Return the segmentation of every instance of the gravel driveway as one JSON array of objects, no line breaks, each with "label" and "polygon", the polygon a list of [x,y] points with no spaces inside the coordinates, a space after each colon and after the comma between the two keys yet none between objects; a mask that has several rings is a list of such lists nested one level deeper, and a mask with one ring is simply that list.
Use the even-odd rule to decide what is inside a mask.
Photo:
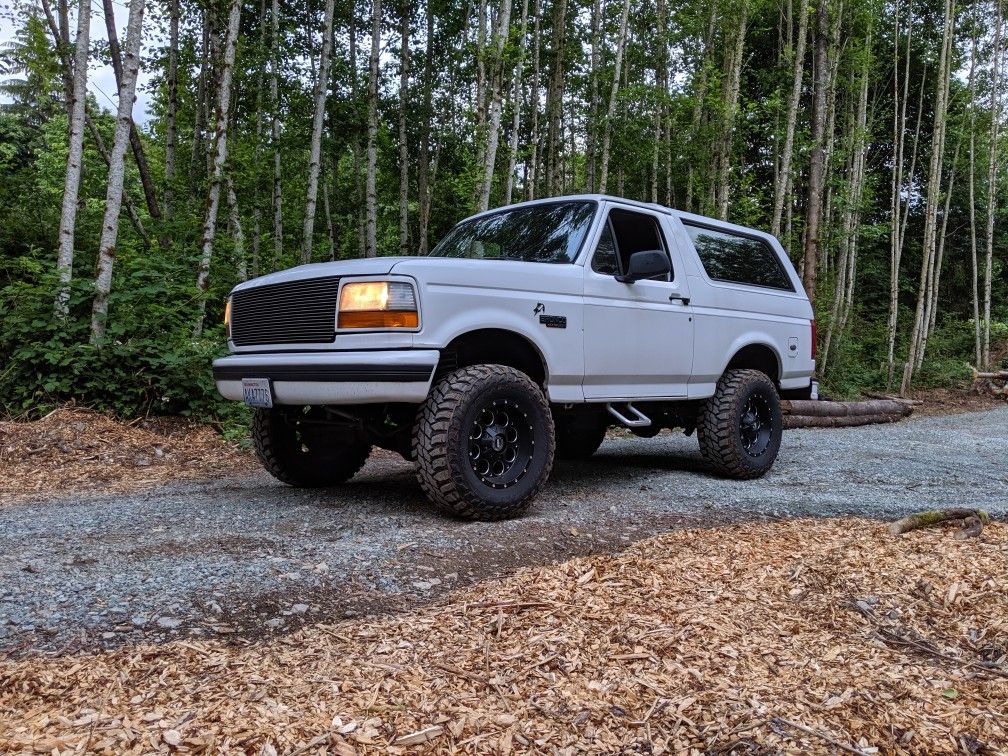
[{"label": "gravel driveway", "polygon": [[526,518],[504,523],[470,523],[444,519],[427,509],[408,463],[388,455],[375,456],[351,485],[328,491],[298,491],[279,484],[264,473],[245,478],[170,485],[147,493],[82,499],[73,497],[0,508],[0,653],[67,652],[189,636],[256,637],[290,630],[302,624],[375,612],[403,610],[459,586],[529,564],[562,560],[572,555],[609,550],[664,530],[758,517],[854,515],[885,518],[934,506],[981,506],[996,516],[1008,515],[1008,411],[1007,407],[979,413],[911,419],[898,424],[851,429],[787,431],[778,463],[763,480],[739,483],[709,476],[693,439],[665,433],[649,441],[612,434],[591,462],[557,464],[550,484]]}]

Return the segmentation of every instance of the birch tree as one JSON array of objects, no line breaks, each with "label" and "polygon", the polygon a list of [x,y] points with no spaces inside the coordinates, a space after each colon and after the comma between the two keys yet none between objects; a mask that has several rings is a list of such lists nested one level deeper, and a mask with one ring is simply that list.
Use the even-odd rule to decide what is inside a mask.
[{"label": "birch tree", "polygon": [[81,2],[78,12],[74,64],[69,112],[69,145],[59,230],[59,245],[57,263],[59,283],[54,305],[55,314],[59,318],[65,318],[68,313],[70,288],[73,272],[76,218],[83,157],[83,141],[87,86],[87,66],[89,50],[90,2]]},{"label": "birch tree", "polygon": [[270,135],[273,154],[273,171],[272,194],[274,255],[273,266],[274,270],[282,257],[283,252],[282,181],[281,132],[281,106],[279,92],[279,68],[280,52],[279,23],[279,0],[272,0],[270,19],[271,36],[270,87],[271,109],[271,124]]},{"label": "birch tree", "polygon": [[228,209],[228,222],[232,235],[237,279],[240,283],[248,278],[247,262],[245,252],[245,236],[241,221],[239,204],[232,174],[228,174],[226,178],[226,185]]},{"label": "birch tree", "polygon": [[314,237],[314,230],[318,193],[318,186],[321,167],[321,145],[328,90],[329,64],[331,53],[333,20],[335,5],[334,0],[326,0],[324,15],[321,50],[315,85],[315,95],[310,150],[310,154],[301,258],[302,264],[310,262],[312,257]]},{"label": "birch tree", "polygon": [[377,162],[379,59],[381,28],[381,0],[372,0],[372,23],[371,48],[369,62],[367,171],[366,188],[366,242],[365,253],[367,257],[375,257],[377,253]]},{"label": "birch tree", "polygon": [[726,49],[726,77],[723,108],[724,113],[716,160],[716,215],[723,220],[727,220],[729,202],[731,191],[730,179],[732,148],[740,88],[745,38],[748,22],[749,0],[742,0],[739,12],[738,27],[733,46]]},{"label": "birch tree", "polygon": [[410,49],[409,45],[410,23],[410,9],[409,0],[404,0],[401,7],[400,30],[400,67],[399,90],[399,247],[399,253],[404,256],[409,253],[409,154],[407,140],[407,115]]},{"label": "birch tree", "polygon": [[176,165],[178,91],[178,53],[180,16],[179,7],[179,0],[170,0],[169,9],[169,41],[167,75],[166,79],[167,89],[165,145],[164,214],[166,221],[170,221],[174,213],[174,188]]},{"label": "birch tree", "polygon": [[[512,201],[515,174],[518,151],[518,144],[521,121],[522,103],[522,81],[527,50],[527,39],[529,0],[523,0],[519,38],[519,44],[518,59],[513,71],[511,103],[512,111],[512,121],[508,149],[509,160],[505,182],[504,204],[509,205]],[[589,155],[589,171],[593,163]],[[592,191],[592,183],[589,179],[589,191]]]},{"label": "birch tree", "polygon": [[919,366],[918,354],[921,349],[927,320],[926,304],[930,299],[934,278],[937,232],[937,218],[944,150],[950,71],[951,39],[953,28],[954,5],[951,0],[944,0],[944,7],[942,45],[939,62],[930,162],[927,184],[927,193],[921,269],[919,281],[917,301],[909,351],[900,391],[905,394],[909,387],[912,376]]},{"label": "birch tree", "polygon": [[785,199],[792,180],[791,174],[797,114],[802,91],[809,11],[804,0],[798,0],[798,31],[793,63],[792,88],[788,98],[784,144],[781,156],[781,165],[774,191],[774,201],[771,225],[772,234],[779,237],[781,233],[781,224]]},{"label": "birch tree", "polygon": [[599,181],[599,192],[605,194],[607,189],[613,121],[615,116],[624,51],[626,43],[628,19],[630,0],[623,0],[613,68],[613,78],[603,128],[602,151]]},{"label": "birch tree", "polygon": [[487,137],[480,194],[477,208],[482,211],[488,209],[496,160],[502,113],[502,90],[504,74],[503,54],[510,26],[511,0],[501,0],[492,41],[494,54],[491,76],[491,90],[487,131]]},{"label": "birch tree", "polygon": [[816,76],[812,118],[812,138],[813,148],[809,170],[803,262],[803,284],[810,301],[815,302],[820,241],[820,222],[822,213],[826,152],[826,123],[829,75],[827,54],[829,34],[829,0],[819,0],[817,15],[817,33],[815,59]]},{"label": "birch tree", "polygon": [[989,131],[988,149],[986,250],[984,276],[982,365],[985,370],[991,367],[990,345],[990,331],[994,240],[998,158],[999,123],[1001,117],[1000,80],[1003,33],[1003,0],[998,0],[996,8],[996,16],[993,46],[993,59],[991,81],[991,121]]},{"label": "birch tree", "polygon": [[140,62],[140,48],[145,0],[130,0],[122,74],[119,87],[115,134],[110,157],[105,206],[98,256],[91,324],[91,344],[101,344],[104,338],[108,315],[108,300],[111,288],[123,195],[126,150],[129,144],[130,130],[133,124],[132,111]]},{"label": "birch tree", "polygon": [[973,312],[974,338],[974,366],[981,367],[983,357],[979,297],[979,272],[977,234],[975,177],[976,165],[976,114],[977,108],[976,85],[976,75],[978,34],[975,16],[973,22],[974,29],[971,40],[970,66],[968,77],[969,107],[968,187],[971,260],[971,288]]},{"label": "birch tree", "polygon": [[[219,207],[223,168],[227,157],[227,136],[231,96],[231,87],[236,45],[240,22],[241,0],[231,0],[218,87],[218,100],[216,108],[215,129],[212,151],[213,156],[207,198],[201,245],[201,254],[196,283],[198,291],[204,295],[207,290]],[[199,300],[197,321],[194,330],[194,339],[201,335],[205,318],[206,296],[201,296]]]},{"label": "birch tree", "polygon": [[[151,176],[144,148],[134,121],[131,114],[129,133],[130,147],[134,157],[143,190],[148,212],[152,218],[156,220],[161,218],[161,211],[157,199],[153,180]],[[109,51],[117,86],[120,87],[123,74],[122,59],[115,22],[113,0],[103,0],[105,23],[108,39]]]}]

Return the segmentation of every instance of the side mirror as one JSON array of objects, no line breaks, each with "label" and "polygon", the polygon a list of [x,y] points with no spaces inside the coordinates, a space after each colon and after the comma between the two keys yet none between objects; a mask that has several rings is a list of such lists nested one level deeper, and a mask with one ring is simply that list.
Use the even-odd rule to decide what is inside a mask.
[{"label": "side mirror", "polygon": [[615,275],[616,280],[623,283],[633,283],[639,280],[660,277],[670,273],[671,267],[667,254],[661,250],[646,250],[633,253],[630,257],[627,272],[622,275]]}]

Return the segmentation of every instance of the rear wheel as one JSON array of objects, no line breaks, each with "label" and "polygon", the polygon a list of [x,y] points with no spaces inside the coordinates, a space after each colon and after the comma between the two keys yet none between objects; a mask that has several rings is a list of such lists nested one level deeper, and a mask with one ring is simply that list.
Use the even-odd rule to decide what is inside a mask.
[{"label": "rear wheel", "polygon": [[719,380],[715,394],[705,404],[698,417],[697,433],[703,456],[718,473],[735,479],[748,479],[760,477],[768,471],[777,457],[781,442],[783,426],[780,403],[775,385],[767,375],[760,371],[748,369],[728,370]]},{"label": "rear wheel", "polygon": [[525,511],[549,476],[554,456],[554,425],[548,404],[540,388],[526,375],[511,367],[483,364],[455,370],[439,382],[419,412],[413,440],[419,482],[430,501],[442,512],[469,519],[498,520],[516,517]]},{"label": "rear wheel", "polygon": [[309,407],[275,407],[255,410],[252,426],[252,438],[257,455],[267,471],[280,481],[296,487],[323,487],[336,485],[347,481],[362,468],[371,450],[371,445],[362,441],[351,431],[334,427],[323,422],[317,409]]}]

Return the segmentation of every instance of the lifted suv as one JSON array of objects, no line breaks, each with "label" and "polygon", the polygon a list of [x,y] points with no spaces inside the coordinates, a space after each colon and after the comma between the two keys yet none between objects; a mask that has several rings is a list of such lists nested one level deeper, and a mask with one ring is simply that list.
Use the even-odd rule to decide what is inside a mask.
[{"label": "lifted suv", "polygon": [[783,431],[779,395],[809,396],[815,365],[815,328],[811,306],[783,249],[771,235],[663,207],[605,196],[585,195],[519,204],[476,215],[455,226],[427,257],[374,258],[302,266],[242,283],[231,293],[226,314],[231,355],[213,362],[219,393],[254,407],[253,440],[262,463],[277,479],[295,486],[331,486],[348,480],[361,468],[375,445],[416,461],[419,483],[436,508],[456,516],[489,520],[513,517],[525,511],[548,477],[555,458],[587,458],[599,448],[609,425],[619,425],[646,439],[666,428],[696,432],[704,458],[720,474],[739,479],[763,476],[777,457]]}]

